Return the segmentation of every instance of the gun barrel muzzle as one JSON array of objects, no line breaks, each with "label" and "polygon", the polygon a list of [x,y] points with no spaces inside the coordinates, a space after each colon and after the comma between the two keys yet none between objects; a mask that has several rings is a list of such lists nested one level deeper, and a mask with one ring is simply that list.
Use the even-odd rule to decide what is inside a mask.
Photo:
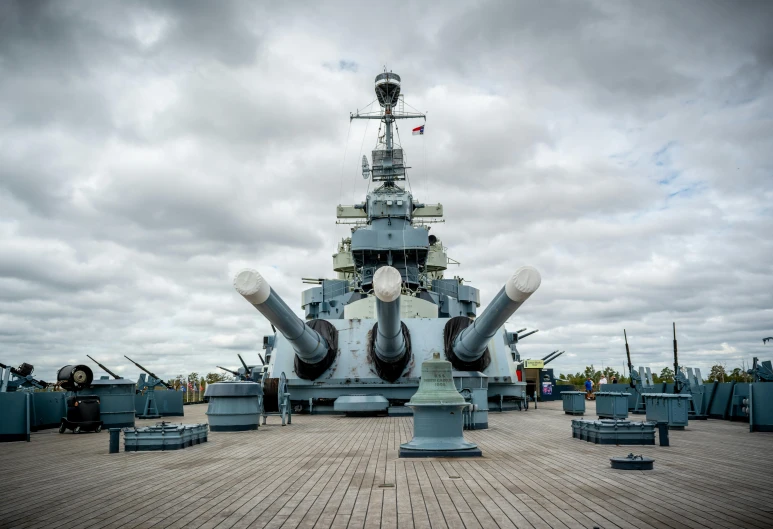
[{"label": "gun barrel muzzle", "polygon": [[524,266],[517,269],[481,315],[468,327],[459,333],[453,344],[453,352],[462,362],[475,362],[482,356],[486,349],[488,343],[497,331],[505,322],[539,287],[541,283],[541,277],[538,271],[530,266]]},{"label": "gun barrel muzzle", "polygon": [[328,353],[328,344],[322,336],[304,323],[271,288],[269,284],[256,270],[246,269],[239,272],[234,279],[234,288],[275,326],[291,344],[298,358],[306,364],[317,364],[323,361]]},{"label": "gun barrel muzzle", "polygon": [[400,360],[406,351],[406,346],[402,330],[402,324],[400,316],[400,299],[402,284],[402,277],[398,270],[390,266],[383,266],[376,271],[373,281],[373,286],[376,299],[376,312],[378,324],[375,345],[375,352],[380,360],[391,363]]}]

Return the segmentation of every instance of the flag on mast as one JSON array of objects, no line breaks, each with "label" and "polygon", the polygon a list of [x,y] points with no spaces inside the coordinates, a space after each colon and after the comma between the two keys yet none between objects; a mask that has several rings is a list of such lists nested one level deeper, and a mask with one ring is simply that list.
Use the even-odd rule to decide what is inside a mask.
[{"label": "flag on mast", "polygon": [[415,135],[423,135],[424,133],[424,125],[422,125],[413,129],[412,130],[412,134]]}]

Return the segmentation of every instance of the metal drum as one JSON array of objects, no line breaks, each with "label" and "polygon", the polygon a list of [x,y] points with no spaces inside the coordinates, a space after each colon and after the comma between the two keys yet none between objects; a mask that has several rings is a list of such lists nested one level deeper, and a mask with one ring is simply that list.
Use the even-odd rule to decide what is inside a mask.
[{"label": "metal drum", "polygon": [[223,431],[238,431],[257,430],[260,416],[260,399],[262,395],[262,389],[259,383],[251,382],[221,382],[208,385],[205,395],[209,400],[207,413],[210,430],[214,432]]},{"label": "metal drum", "polygon": [[112,428],[131,427],[135,425],[135,392],[136,386],[134,380],[122,379],[102,379],[93,381],[87,393],[100,397],[101,406],[100,411],[102,421],[105,428]]}]

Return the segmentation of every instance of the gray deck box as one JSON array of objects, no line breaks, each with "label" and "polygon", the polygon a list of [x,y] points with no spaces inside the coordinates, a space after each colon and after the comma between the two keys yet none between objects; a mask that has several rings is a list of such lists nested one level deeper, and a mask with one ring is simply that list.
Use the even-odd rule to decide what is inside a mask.
[{"label": "gray deck box", "polygon": [[628,416],[628,400],[631,393],[613,392],[595,392],[597,414],[600,418],[607,419],[626,419]]},{"label": "gray deck box", "polygon": [[652,393],[643,395],[646,405],[646,417],[648,421],[653,421],[657,423],[667,422],[670,429],[682,429],[688,425],[689,401],[692,396],[686,394]]},{"label": "gray deck box", "polygon": [[563,402],[563,410],[565,414],[574,415],[584,415],[585,409],[585,393],[580,391],[562,391],[561,394]]}]

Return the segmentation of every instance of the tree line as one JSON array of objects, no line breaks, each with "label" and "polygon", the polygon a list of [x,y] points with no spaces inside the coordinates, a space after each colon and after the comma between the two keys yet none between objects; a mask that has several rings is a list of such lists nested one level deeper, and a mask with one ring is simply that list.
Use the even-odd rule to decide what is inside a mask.
[{"label": "tree line", "polygon": [[233,380],[233,378],[230,374],[215,372],[208,373],[203,376],[196,372],[192,372],[187,375],[181,374],[168,381],[175,389],[179,389],[182,387],[190,387],[199,388],[204,387],[208,384]]},{"label": "tree line", "polygon": [[[595,383],[596,385],[603,376],[607,378],[609,384],[613,378],[617,378],[618,383],[629,383],[630,378],[622,375],[617,371],[611,367],[607,367],[602,370],[596,370],[593,365],[585,367],[584,372],[580,372],[573,374],[560,374],[557,383],[562,384],[579,386],[583,386],[588,377]],[[750,382],[752,378],[743,367],[736,367],[729,371],[724,364],[715,364],[711,369],[707,378],[703,379],[706,383],[715,381],[722,382]],[[672,383],[674,380],[674,373],[673,369],[669,367],[664,367],[659,374],[653,373],[653,383]]]}]

